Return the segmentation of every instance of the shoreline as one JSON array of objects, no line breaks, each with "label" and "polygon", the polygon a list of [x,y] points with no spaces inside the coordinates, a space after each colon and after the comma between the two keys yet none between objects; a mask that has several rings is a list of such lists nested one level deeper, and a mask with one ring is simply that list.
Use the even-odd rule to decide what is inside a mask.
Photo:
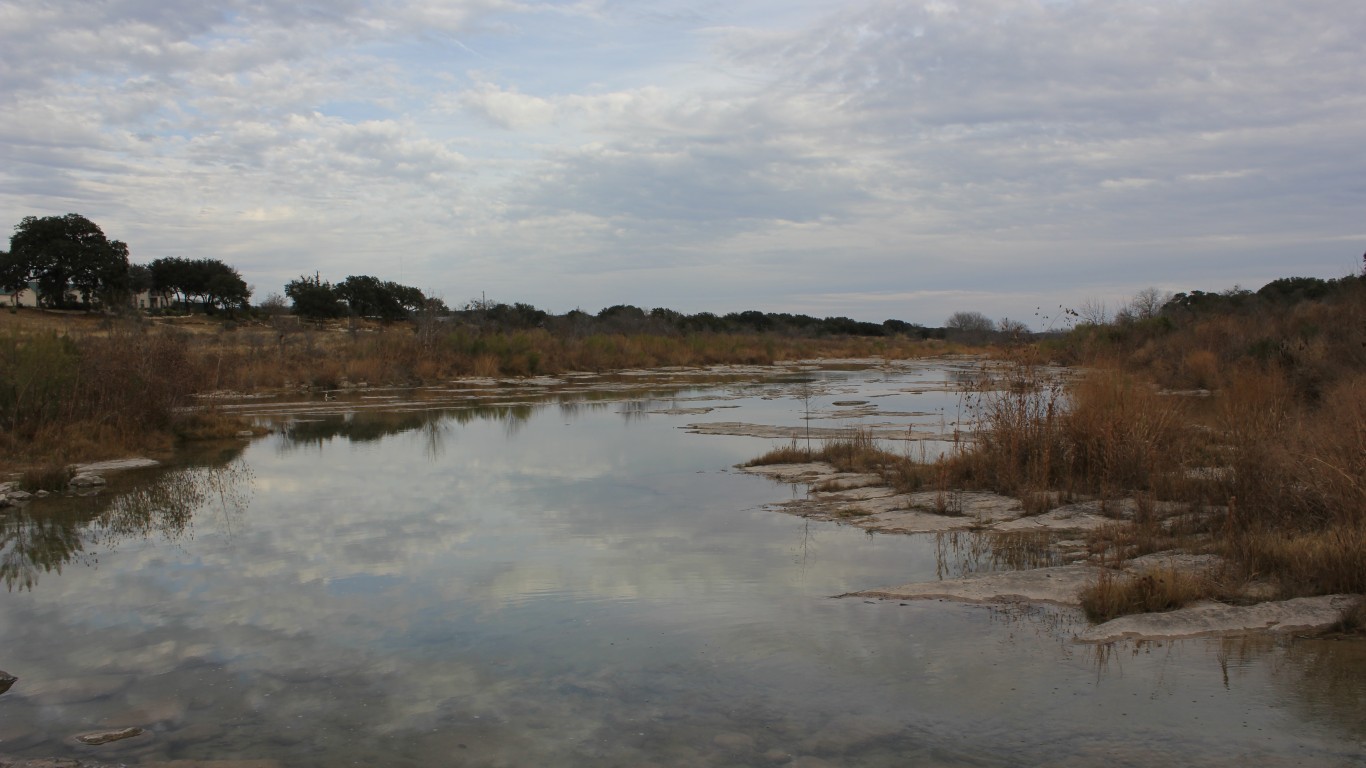
[{"label": "shoreline", "polygon": [[[980,604],[1032,603],[1056,605],[1080,609],[1079,591],[1106,573],[1140,574],[1159,567],[1190,574],[1206,574],[1223,564],[1220,557],[1170,550],[1101,565],[1087,551],[1082,536],[1104,526],[1131,525],[1135,500],[1083,500],[1028,517],[1019,499],[988,492],[897,492],[876,475],[842,472],[823,462],[738,467],[740,471],[783,483],[809,485],[806,497],[766,505],[769,509],[801,517],[850,525],[877,534],[948,534],[964,532],[1005,535],[1035,533],[1048,538],[1031,567],[861,590],[840,595],[881,601],[940,600]],[[1166,612],[1129,614],[1090,626],[1071,638],[1075,643],[1102,644],[1125,640],[1168,640],[1270,633],[1322,633],[1332,628],[1360,595],[1340,594],[1259,601],[1253,584],[1246,591],[1248,603],[1235,605],[1206,599]]]}]

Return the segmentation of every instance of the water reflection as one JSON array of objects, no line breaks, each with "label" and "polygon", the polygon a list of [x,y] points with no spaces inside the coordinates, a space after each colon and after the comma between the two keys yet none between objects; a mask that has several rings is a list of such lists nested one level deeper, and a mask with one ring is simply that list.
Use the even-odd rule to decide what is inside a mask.
[{"label": "water reflection", "polygon": [[369,411],[361,413],[351,412],[286,420],[279,428],[285,439],[279,443],[281,450],[319,449],[326,443],[340,437],[359,443],[375,443],[386,437],[424,428],[429,424],[441,421],[446,415],[440,411],[413,410],[409,411]]},{"label": "water reflection", "polygon": [[9,591],[33,589],[42,574],[60,573],[63,567],[78,560],[95,565],[97,551],[110,552],[127,540],[140,540],[155,535],[172,542],[187,534],[197,513],[208,511],[220,515],[228,526],[245,511],[251,494],[251,469],[239,459],[225,465],[185,467],[160,473],[152,480],[121,491],[74,498],[54,498],[10,510],[8,515],[0,516],[0,576]]},{"label": "water reflection", "polygon": [[[22,678],[0,701],[0,751],[34,757],[68,754],[68,736],[106,724],[148,726],[150,740],[111,748],[100,759],[133,765],[221,759],[288,765],[861,765],[1220,765],[1258,727],[1258,756],[1336,763],[1360,741],[1358,683],[1318,679],[1351,658],[1291,645],[1225,651],[1221,670],[1217,640],[1099,649],[1070,642],[1085,621],[1075,609],[1019,605],[996,608],[935,601],[864,603],[829,596],[888,584],[1050,563],[1043,537],[970,532],[934,537],[880,535],[767,511],[774,487],[730,469],[767,446],[757,438],[690,435],[677,428],[696,416],[650,408],[668,403],[743,409],[724,420],[801,419],[789,387],[734,383],[716,389],[621,386],[604,395],[579,382],[534,399],[529,388],[489,388],[482,406],[468,393],[387,396],[382,408],[364,400],[272,405],[267,417],[289,427],[246,448],[242,474],[210,482],[160,488],[113,487],[101,498],[64,501],[69,528],[22,530],[27,539],[66,536],[72,563],[100,556],[99,569],[43,570],[40,551],[27,561],[43,581],[0,598],[0,666]],[[822,388],[827,396],[871,400],[917,377],[942,381],[943,372],[851,374]],[[929,410],[907,395],[901,411]]]},{"label": "water reflection", "polygon": [[32,590],[41,573],[60,572],[63,566],[71,562],[84,552],[85,544],[80,526],[58,516],[32,516],[27,509],[21,507],[0,518],[0,576],[8,590]]},{"label": "water reflection", "polygon": [[413,390],[378,400],[374,396],[346,398],[329,394],[332,400],[255,407],[245,412],[272,423],[286,439],[279,444],[282,451],[319,447],[339,437],[355,443],[372,443],[407,432],[422,430],[428,435],[429,459],[443,454],[444,431],[433,427],[438,424],[466,425],[486,421],[499,423],[507,436],[514,436],[539,410],[554,407],[567,422],[588,414],[616,409],[627,422],[644,419],[662,400],[677,400],[683,393],[702,391],[695,383],[664,388],[654,387],[626,391],[589,389],[510,393],[500,390],[481,398],[447,398],[442,391]]},{"label": "water reflection", "polygon": [[958,579],[977,573],[1029,569],[1061,565],[1063,561],[1053,547],[1054,535],[1046,531],[1013,531],[1007,532],[969,530],[933,533],[936,559],[936,579]]}]

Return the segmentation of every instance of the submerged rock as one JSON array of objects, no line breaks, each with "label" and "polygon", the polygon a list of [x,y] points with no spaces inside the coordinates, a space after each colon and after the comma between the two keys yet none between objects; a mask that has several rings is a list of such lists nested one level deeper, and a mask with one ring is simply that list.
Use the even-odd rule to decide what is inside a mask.
[{"label": "submerged rock", "polygon": [[144,729],[137,727],[130,727],[121,729],[89,733],[77,736],[75,740],[85,745],[96,746],[131,738],[144,734]]},{"label": "submerged rock", "polygon": [[26,684],[24,692],[25,696],[35,698],[45,705],[66,705],[94,701],[112,696],[122,691],[132,683],[132,677],[126,675],[106,674],[51,680],[42,680]]},{"label": "submerged rock", "polygon": [[0,694],[7,692],[18,679],[18,678],[0,669]]}]

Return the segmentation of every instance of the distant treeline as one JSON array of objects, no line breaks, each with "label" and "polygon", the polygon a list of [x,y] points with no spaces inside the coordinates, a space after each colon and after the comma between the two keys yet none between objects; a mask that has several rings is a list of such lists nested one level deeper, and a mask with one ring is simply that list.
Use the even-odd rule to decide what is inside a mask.
[{"label": "distant treeline", "polygon": [[[644,309],[630,305],[614,305],[592,314],[576,308],[559,316],[525,303],[506,304],[478,298],[453,311],[439,299],[426,297],[421,290],[370,276],[349,276],[334,285],[316,274],[291,281],[284,290],[291,303],[289,311],[302,318],[314,320],[361,317],[385,321],[436,318],[494,332],[539,329],[571,334],[616,333],[634,334],[741,333],[771,333],[810,337],[843,335],[871,337],[902,336],[925,339],[946,337],[945,328],[930,328],[894,319],[875,324],[845,317],[818,318],[803,314],[769,313],[752,310],[721,315],[705,312],[690,315],[665,308]],[[271,297],[260,308],[265,311],[283,311],[285,307],[281,297]]]},{"label": "distant treeline", "polygon": [[475,301],[449,313],[452,320],[485,329],[504,330],[520,330],[538,328],[573,334],[608,333],[642,333],[663,335],[697,333],[769,333],[798,336],[853,336],[876,337],[899,335],[920,338],[944,338],[943,328],[929,328],[899,320],[889,319],[881,323],[857,321],[847,317],[818,318],[803,314],[769,313],[752,310],[719,315],[708,312],[688,314],[665,308],[644,309],[630,305],[613,305],[593,314],[577,309],[558,316],[524,303],[507,304],[482,301]]},{"label": "distant treeline", "polygon": [[1273,306],[1284,306],[1302,302],[1329,299],[1357,290],[1366,276],[1366,267],[1362,274],[1327,280],[1309,277],[1291,277],[1274,280],[1256,291],[1239,288],[1217,293],[1208,293],[1197,290],[1175,294],[1163,307],[1162,315],[1173,316],[1250,311],[1257,311]]}]

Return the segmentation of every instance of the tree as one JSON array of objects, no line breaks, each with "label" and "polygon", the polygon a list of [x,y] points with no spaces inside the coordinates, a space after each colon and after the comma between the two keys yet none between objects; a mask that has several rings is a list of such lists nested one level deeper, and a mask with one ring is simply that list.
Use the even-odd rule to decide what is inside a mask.
[{"label": "tree", "polygon": [[27,274],[20,263],[7,252],[0,251],[0,290],[14,294],[26,286]]},{"label": "tree", "polygon": [[204,269],[205,280],[203,287],[206,305],[210,307],[218,307],[228,311],[244,310],[249,307],[252,290],[235,269],[214,260],[205,260]]},{"label": "tree", "polygon": [[335,318],[345,316],[347,308],[331,284],[324,281],[315,273],[313,277],[303,276],[287,284],[285,288],[285,295],[291,299],[294,313],[302,317],[313,319]]},{"label": "tree", "polygon": [[276,316],[288,314],[289,308],[284,297],[276,293],[269,293],[258,305],[258,309],[263,313],[269,316]]},{"label": "tree", "polygon": [[1172,298],[1172,294],[1162,291],[1155,287],[1149,287],[1138,291],[1123,309],[1117,314],[1116,319],[1122,322],[1128,321],[1145,320],[1157,317],[1161,313],[1162,309]]},{"label": "tree", "polygon": [[951,330],[967,332],[978,332],[983,333],[991,331],[994,326],[993,321],[983,313],[971,311],[961,311],[953,313],[946,321],[945,327]]},{"label": "tree", "polygon": [[1096,298],[1088,298],[1082,302],[1080,306],[1072,314],[1084,325],[1092,325],[1096,326],[1107,325],[1110,320],[1109,311],[1104,301]]},{"label": "tree", "polygon": [[335,286],[336,295],[347,304],[352,315],[367,317],[377,317],[385,321],[403,320],[426,306],[426,298],[419,289],[368,276],[349,276]]},{"label": "tree", "polygon": [[1008,318],[1001,318],[997,323],[997,329],[1000,334],[1010,340],[1017,341],[1027,340],[1030,335],[1029,327],[1026,323]]},{"label": "tree", "polygon": [[948,335],[955,339],[975,343],[980,343],[986,341],[995,327],[994,321],[982,313],[973,311],[960,311],[952,314],[946,321],[945,325]]},{"label": "tree", "polygon": [[16,227],[10,242],[10,252],[0,265],[0,279],[9,290],[16,290],[31,281],[36,281],[41,302],[47,306],[64,306],[72,303],[74,296],[84,307],[99,302],[109,306],[128,295],[128,246],[119,240],[110,241],[97,225],[79,214],[69,213],[64,216],[26,217]]},{"label": "tree", "polygon": [[128,272],[128,282],[127,286],[130,293],[135,294],[152,290],[153,286],[152,272],[148,266],[137,264],[130,264]]},{"label": "tree", "polygon": [[219,307],[227,310],[244,309],[249,305],[251,290],[235,269],[216,259],[187,259],[176,257],[165,257],[153,261],[149,268],[152,276],[153,289],[163,293],[175,294],[182,305],[188,305],[192,298],[209,307]]}]

